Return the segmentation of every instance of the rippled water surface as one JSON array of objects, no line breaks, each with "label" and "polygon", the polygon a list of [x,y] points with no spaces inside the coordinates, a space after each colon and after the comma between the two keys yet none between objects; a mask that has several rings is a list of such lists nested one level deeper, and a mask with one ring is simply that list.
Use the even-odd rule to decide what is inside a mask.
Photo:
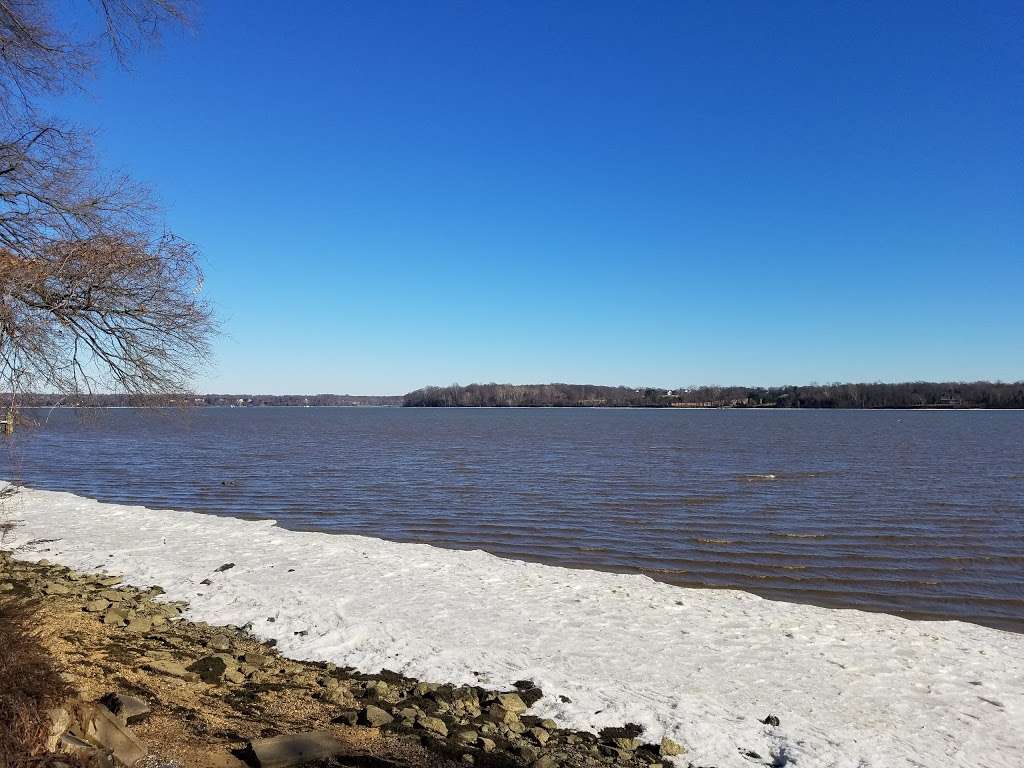
[{"label": "rippled water surface", "polygon": [[496,554],[557,564],[643,573],[679,585],[741,588],[771,598],[936,618],[957,618],[1024,632],[1024,412],[712,411],[570,409],[207,408],[166,414],[126,409],[82,412],[68,409],[39,414],[47,423],[7,441],[0,462],[2,476],[39,488],[69,491],[106,501],[277,520],[286,527],[368,535],[456,548],[481,548]]}]

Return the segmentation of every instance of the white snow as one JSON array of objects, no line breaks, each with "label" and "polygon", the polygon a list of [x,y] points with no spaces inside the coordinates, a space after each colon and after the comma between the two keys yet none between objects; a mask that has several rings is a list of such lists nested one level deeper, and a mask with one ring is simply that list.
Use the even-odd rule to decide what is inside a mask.
[{"label": "white snow", "polygon": [[[19,522],[7,546],[46,538],[18,556],[124,575],[129,584],[163,586],[167,599],[188,600],[190,618],[216,623],[254,624],[254,631],[294,658],[328,660],[372,672],[384,667],[428,680],[503,686],[523,677],[534,680],[547,694],[535,709],[569,726],[590,729],[631,721],[645,724],[650,741],[666,732],[690,749],[681,764],[748,767],[765,762],[795,766],[1020,768],[1024,763],[1024,636],[959,622],[917,622],[886,615],[775,602],[737,591],[683,589],[638,576],[559,568],[498,558],[479,551],[458,551],[345,535],[288,531],[270,523],[101,503],[70,494],[24,489],[3,506]],[[758,722],[770,713],[782,719],[775,729]],[[740,750],[760,753],[764,762],[743,757]],[[225,561],[237,563],[230,571],[214,572]]]}]

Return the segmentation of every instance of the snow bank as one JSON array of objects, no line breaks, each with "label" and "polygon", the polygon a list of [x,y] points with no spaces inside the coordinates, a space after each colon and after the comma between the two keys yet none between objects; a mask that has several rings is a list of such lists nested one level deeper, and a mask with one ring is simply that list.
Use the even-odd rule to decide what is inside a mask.
[{"label": "snow bank", "polygon": [[[3,505],[22,524],[13,531],[14,545],[47,538],[21,556],[47,559],[74,567],[123,574],[131,584],[163,586],[168,598],[190,601],[189,618],[215,623],[254,624],[254,631],[294,658],[328,660],[372,672],[384,667],[429,680],[504,686],[522,677],[534,680],[547,694],[536,709],[568,726],[590,729],[630,721],[644,724],[652,741],[667,733],[690,749],[682,761],[722,768],[768,763],[799,766],[1019,768],[1024,762],[1024,636],[957,622],[914,622],[887,615],[773,602],[743,592],[678,588],[639,576],[566,569],[501,559],[479,551],[454,551],[356,536],[288,531],[269,523],[100,503],[70,494],[25,489]],[[758,722],[771,713],[782,723],[773,729]],[[234,569],[214,572],[224,562],[235,562]],[[748,750],[758,753],[764,761],[742,756]]]}]

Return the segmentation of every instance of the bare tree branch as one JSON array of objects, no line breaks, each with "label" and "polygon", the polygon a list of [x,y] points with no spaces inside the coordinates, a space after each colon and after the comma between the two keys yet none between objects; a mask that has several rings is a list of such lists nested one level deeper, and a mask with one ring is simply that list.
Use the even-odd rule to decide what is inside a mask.
[{"label": "bare tree branch", "polygon": [[103,30],[97,40],[73,40],[56,24],[49,0],[0,0],[0,181],[0,387],[9,386],[11,394],[33,388],[72,393],[105,389],[150,395],[183,390],[209,353],[208,341],[215,329],[212,313],[201,294],[202,276],[194,246],[160,226],[158,212],[146,190],[125,177],[103,175],[96,169],[90,139],[72,127],[40,114],[35,101],[40,95],[58,93],[80,82],[104,41],[121,62],[140,44],[153,41],[165,25],[186,23],[190,3],[177,0],[91,0]]}]

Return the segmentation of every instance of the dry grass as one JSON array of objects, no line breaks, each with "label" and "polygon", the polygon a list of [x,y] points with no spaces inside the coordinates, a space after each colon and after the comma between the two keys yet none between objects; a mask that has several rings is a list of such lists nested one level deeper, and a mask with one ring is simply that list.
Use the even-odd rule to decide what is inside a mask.
[{"label": "dry grass", "polygon": [[58,706],[68,698],[70,692],[54,660],[45,649],[40,631],[36,627],[37,607],[30,602],[8,599],[0,601],[0,768],[24,768],[39,766],[45,761],[46,741],[50,728],[48,709]]}]

